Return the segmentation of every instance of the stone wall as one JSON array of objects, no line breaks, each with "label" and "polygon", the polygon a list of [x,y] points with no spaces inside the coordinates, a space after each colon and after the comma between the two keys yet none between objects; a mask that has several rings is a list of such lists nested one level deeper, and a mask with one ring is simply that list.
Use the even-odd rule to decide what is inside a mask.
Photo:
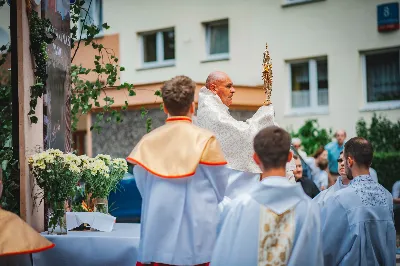
[{"label": "stone wall", "polygon": [[[100,133],[92,132],[93,157],[99,154],[108,154],[113,157],[117,157],[126,158],[138,142],[146,132],[146,119],[141,117],[141,110],[134,110],[124,112],[124,121],[118,124],[114,122],[110,123],[101,123],[102,129]],[[165,113],[158,109],[149,110],[148,116],[152,119],[152,127],[155,128],[164,124],[167,117]],[[239,120],[244,121],[252,116],[254,112],[252,111],[231,111],[232,116]],[[92,114],[92,122],[96,119],[94,114]]]}]

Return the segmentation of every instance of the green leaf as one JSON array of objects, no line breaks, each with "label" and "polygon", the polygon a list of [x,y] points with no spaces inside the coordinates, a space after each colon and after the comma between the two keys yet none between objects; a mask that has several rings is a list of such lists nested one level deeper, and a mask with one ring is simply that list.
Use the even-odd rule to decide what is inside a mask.
[{"label": "green leaf", "polygon": [[36,124],[38,122],[38,118],[36,116],[32,116],[31,115],[30,120],[32,124]]},{"label": "green leaf", "polygon": [[162,97],[161,91],[159,90],[158,90],[153,94],[160,97]]},{"label": "green leaf", "polygon": [[129,92],[129,96],[135,96],[136,94],[134,90],[130,90]]}]

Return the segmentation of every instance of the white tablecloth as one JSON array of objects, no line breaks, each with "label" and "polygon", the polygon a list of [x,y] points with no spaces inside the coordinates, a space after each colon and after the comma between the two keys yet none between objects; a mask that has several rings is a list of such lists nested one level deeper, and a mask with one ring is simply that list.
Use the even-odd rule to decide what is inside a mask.
[{"label": "white tablecloth", "polygon": [[73,232],[69,231],[67,235],[47,235],[47,233],[41,234],[57,245],[52,249],[32,255],[34,266],[124,266],[133,266],[136,264],[140,233],[140,224],[122,223],[117,223],[114,227],[113,231],[108,233],[104,232],[90,232],[86,231],[78,232]]}]

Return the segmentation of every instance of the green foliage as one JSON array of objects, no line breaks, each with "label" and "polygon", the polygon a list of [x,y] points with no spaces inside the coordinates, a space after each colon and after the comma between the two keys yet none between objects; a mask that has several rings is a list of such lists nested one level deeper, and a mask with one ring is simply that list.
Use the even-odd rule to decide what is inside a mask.
[{"label": "green foliage", "polygon": [[[93,24],[89,25],[85,23],[94,20],[89,19],[89,11],[84,7],[85,1],[80,0],[71,6],[71,18],[72,24],[71,31],[71,42],[72,48],[76,48],[70,62],[73,62],[78,50],[82,43],[86,46],[91,46],[96,52],[94,59],[95,68],[86,68],[73,64],[71,66],[71,101],[72,129],[75,130],[78,122],[80,114],[87,114],[91,109],[95,107],[104,109],[96,114],[96,119],[91,129],[99,132],[101,128],[99,123],[105,119],[106,122],[121,122],[123,118],[120,110],[112,109],[114,102],[114,98],[107,95],[106,88],[114,86],[119,79],[118,74],[126,69],[118,64],[119,59],[116,56],[113,50],[105,47],[101,44],[97,43],[95,38],[101,31],[101,28]],[[128,83],[124,83],[116,87],[117,90],[126,90],[128,96],[135,96],[136,94],[133,88],[133,84]],[[90,74],[95,74],[96,77],[94,81],[89,81],[86,77]],[[110,28],[107,23],[103,23],[102,29],[106,30]],[[126,110],[128,106],[128,101],[125,102],[121,109]],[[83,25],[78,33],[78,22]],[[90,8],[93,0],[87,0]],[[101,98],[102,92],[106,97]],[[104,114],[109,112],[110,116]],[[82,17],[81,18],[81,14],[86,14]]]},{"label": "green foliage", "polygon": [[378,180],[380,184],[390,191],[391,191],[394,183],[399,180],[398,170],[400,167],[400,151],[394,152],[378,152],[374,154],[372,166],[377,172]]},{"label": "green foliage", "polygon": [[[18,166],[19,168],[18,160],[14,157],[12,143],[12,89],[10,81],[10,73],[7,69],[1,68],[4,64],[11,51],[11,46],[10,43],[0,46],[0,125],[0,167],[2,168],[3,180],[3,191],[2,196],[0,199],[0,207],[14,213],[19,214],[19,183]],[[7,2],[4,0],[0,0],[0,8]]]},{"label": "green foliage", "polygon": [[396,152],[400,151],[400,119],[396,122],[392,122],[383,116],[379,116],[374,113],[369,127],[364,119],[361,119],[357,122],[356,127],[357,136],[359,136],[368,139],[374,147],[375,152]]},{"label": "green foliage", "polygon": [[41,18],[37,15],[39,14],[33,10],[28,13],[30,36],[30,48],[32,56],[34,57],[35,67],[34,73],[35,77],[35,84],[31,86],[30,105],[30,110],[28,114],[30,118],[31,123],[37,123],[38,119],[35,115],[35,110],[37,103],[37,99],[41,97],[46,93],[47,69],[47,62],[48,58],[47,49],[48,44],[51,44],[56,37],[55,33],[48,33],[51,26],[51,22],[47,19]]},{"label": "green foliage", "polygon": [[392,122],[385,117],[374,113],[369,126],[364,119],[361,119],[357,122],[356,127],[357,136],[368,139],[374,147],[374,156],[372,166],[377,172],[379,183],[383,185],[387,189],[391,192],[393,184],[399,179],[397,173],[400,166],[400,119],[396,122]]},{"label": "green foliage", "polygon": [[332,138],[332,130],[321,129],[316,119],[309,119],[311,120],[306,120],[304,125],[296,132],[291,132],[291,137],[296,137],[301,139],[304,150],[307,154],[311,156],[319,147],[324,146],[330,142]]},{"label": "green foliage", "polygon": [[[12,138],[12,88],[9,83],[3,84],[0,83],[0,133],[0,166],[3,171],[3,194],[0,200],[0,207],[13,212],[19,214],[19,191],[18,160],[15,159],[13,155]],[[3,79],[1,74],[0,76],[0,81]],[[7,78],[8,82],[9,78]]]}]

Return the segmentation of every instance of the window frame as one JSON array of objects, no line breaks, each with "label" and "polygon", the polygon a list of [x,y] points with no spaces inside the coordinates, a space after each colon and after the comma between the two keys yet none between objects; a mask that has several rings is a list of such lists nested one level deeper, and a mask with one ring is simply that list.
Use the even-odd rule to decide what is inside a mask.
[{"label": "window frame", "polygon": [[[206,56],[207,60],[224,60],[229,59],[230,42],[229,23],[229,19],[219,19],[221,20],[217,20],[203,23],[205,28],[205,40]],[[227,25],[228,31],[228,52],[226,53],[211,54],[210,51],[211,46],[210,45],[211,27],[213,26],[217,26],[219,25]]]},{"label": "window frame", "polygon": [[[85,2],[92,1],[92,5],[94,4],[93,14],[90,14],[88,15],[96,22],[93,15],[94,14],[98,14],[98,21],[99,19],[98,25],[100,32],[95,36],[96,38],[101,37],[103,36],[104,32],[102,25],[103,23],[103,0],[85,0]],[[80,33],[82,28],[81,17],[80,17],[78,22],[77,25],[77,38],[86,39],[87,35],[85,32],[82,32],[82,36],[80,36]],[[97,1],[100,4],[96,4]]]},{"label": "window frame", "polygon": [[[175,48],[174,59],[164,59],[164,38],[163,33],[166,32],[173,31],[174,33],[174,46],[176,43],[176,32],[174,27],[169,27],[171,28],[167,28],[150,31],[142,32],[138,33],[139,38],[141,62],[141,66],[143,69],[150,68],[166,67],[171,66],[175,66],[176,58],[176,46]],[[153,34],[156,33],[156,61],[152,62],[145,62],[144,60],[145,56],[144,53],[144,36]]]},{"label": "window frame", "polygon": [[400,47],[394,47],[390,48],[385,48],[377,50],[363,51],[360,52],[361,67],[361,71],[362,79],[361,77],[362,84],[361,82],[362,92],[362,100],[363,98],[362,106],[359,111],[368,111],[385,110],[400,109],[400,100],[384,101],[368,102],[367,79],[367,67],[366,56],[376,54],[382,54],[388,52],[395,51],[399,51],[399,70],[400,68]]},{"label": "window frame", "polygon": [[[329,114],[329,62],[327,56],[320,56],[322,57],[317,57],[298,60],[291,60],[286,63],[288,70],[288,78],[289,98],[287,111],[285,115],[288,116],[299,116],[311,114]],[[292,107],[292,65],[299,63],[308,63],[309,77],[310,106],[304,107]],[[327,74],[328,80],[328,105],[318,105],[318,76],[317,61],[326,59],[328,66]]]},{"label": "window frame", "polygon": [[304,4],[316,2],[324,1],[326,0],[283,0],[283,7],[288,6]]}]

